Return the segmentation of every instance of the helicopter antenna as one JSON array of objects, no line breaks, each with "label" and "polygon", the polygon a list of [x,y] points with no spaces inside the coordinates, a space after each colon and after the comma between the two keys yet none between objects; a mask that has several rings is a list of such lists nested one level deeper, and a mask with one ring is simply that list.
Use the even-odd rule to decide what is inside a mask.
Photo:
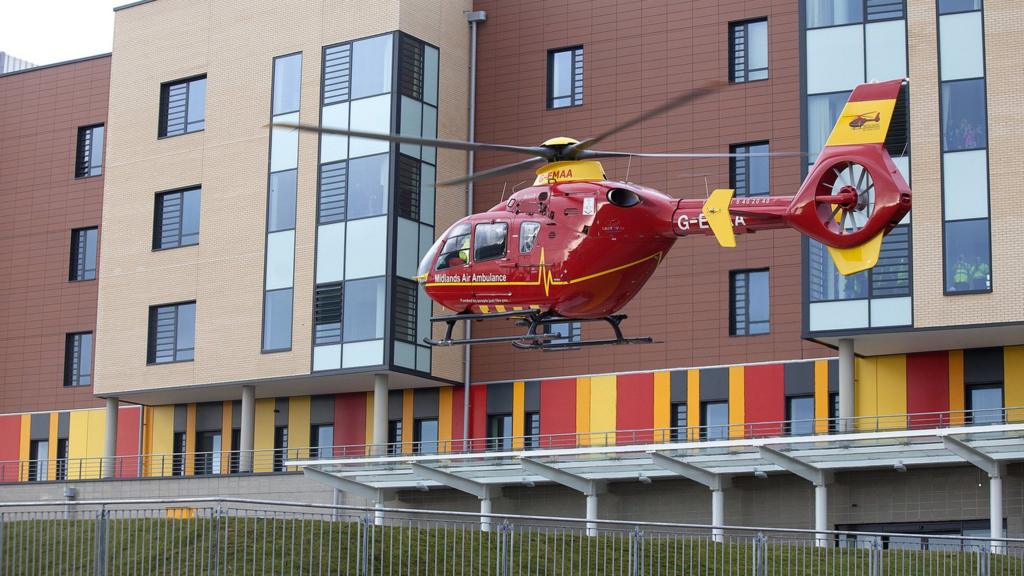
[{"label": "helicopter antenna", "polygon": [[516,192],[518,187],[528,182],[527,180],[523,180],[515,185],[513,188],[513,193],[515,193]]},{"label": "helicopter antenna", "polygon": [[503,186],[500,203],[504,203],[504,197],[507,186],[507,181],[503,182]]},{"label": "helicopter antenna", "polygon": [[633,155],[629,155],[628,157],[627,168],[625,177],[624,181],[629,182],[629,175],[631,164],[632,159]]},{"label": "helicopter antenna", "polygon": [[707,176],[705,174],[704,179],[706,191],[706,199],[710,197],[709,185],[709,181]]}]

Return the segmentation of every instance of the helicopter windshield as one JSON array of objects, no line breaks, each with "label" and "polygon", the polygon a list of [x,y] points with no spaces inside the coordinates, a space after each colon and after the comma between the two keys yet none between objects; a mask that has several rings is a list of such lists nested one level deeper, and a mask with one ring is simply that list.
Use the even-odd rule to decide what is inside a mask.
[{"label": "helicopter windshield", "polygon": [[441,270],[455,266],[463,265],[468,262],[470,226],[465,223],[458,223],[450,227],[431,247],[420,261],[417,273],[418,277],[421,282],[425,281],[436,256],[440,250],[442,256],[438,260],[436,269]]}]

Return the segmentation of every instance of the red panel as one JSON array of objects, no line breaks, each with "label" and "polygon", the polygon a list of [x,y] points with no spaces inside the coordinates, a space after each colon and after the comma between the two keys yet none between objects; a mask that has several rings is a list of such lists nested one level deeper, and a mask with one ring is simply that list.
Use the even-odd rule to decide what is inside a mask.
[{"label": "red panel", "polygon": [[481,451],[486,450],[486,441],[484,440],[487,436],[486,426],[487,422],[487,385],[472,385],[470,389],[470,436],[474,439],[479,439],[472,442],[472,450],[477,451]]},{"label": "red panel", "polygon": [[346,446],[346,450],[336,450],[342,453],[335,456],[365,455],[366,434],[366,418],[367,392],[337,394],[335,398],[334,409],[334,446]]},{"label": "red panel", "polygon": [[[464,405],[465,392],[463,386],[458,386],[452,388],[451,418],[452,422],[451,435],[453,441],[463,439]],[[461,442],[452,442],[452,451],[466,451],[466,445]],[[472,436],[471,430],[469,435]]]},{"label": "red panel", "polygon": [[139,442],[140,438],[141,406],[118,408],[118,419],[116,445],[115,453],[120,458],[116,458],[115,476],[119,478],[136,478],[139,474],[139,461],[136,457],[140,452]]},{"label": "red panel", "polygon": [[650,373],[618,375],[616,382],[616,429],[622,431],[617,433],[616,438],[617,444],[632,444],[653,442],[653,388],[654,374]]},{"label": "red panel", "polygon": [[7,482],[13,482],[18,480],[18,462],[20,454],[21,415],[0,416],[0,480]]},{"label": "red panel", "polygon": [[540,432],[542,437],[540,441],[542,447],[556,447],[562,445],[575,446],[576,442],[573,436],[576,432],[576,390],[577,380],[574,378],[546,380],[540,382]]},{"label": "red panel", "polygon": [[[929,428],[948,423],[949,397],[948,370],[948,351],[907,354],[907,414],[919,414],[909,417],[910,428]],[[938,413],[936,414],[920,414],[921,413]]]},{"label": "red panel", "polygon": [[744,409],[745,435],[749,437],[777,436],[783,434],[783,427],[781,423],[785,418],[784,366],[780,364],[770,364],[768,365],[748,366],[744,368]]}]

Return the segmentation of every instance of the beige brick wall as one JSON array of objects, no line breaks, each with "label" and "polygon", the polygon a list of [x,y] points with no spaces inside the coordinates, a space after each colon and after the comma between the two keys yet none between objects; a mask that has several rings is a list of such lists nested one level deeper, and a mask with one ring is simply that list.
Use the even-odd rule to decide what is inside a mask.
[{"label": "beige brick wall", "polygon": [[1019,158],[1019,151],[1024,145],[1019,126],[1024,81],[1020,73],[1019,56],[1024,48],[1024,13],[1018,0],[985,0],[984,7],[986,71],[988,106],[990,212],[991,216],[993,292],[989,294],[943,296],[943,256],[942,231],[940,118],[936,3],[932,0],[908,0],[908,43],[911,85],[912,172],[913,202],[914,324],[916,328],[1024,321],[1024,240],[1019,231],[1019,224],[1024,218],[1024,206],[1021,202],[1024,177],[1024,165]]},{"label": "beige brick wall", "polygon": [[[445,0],[439,3],[408,0],[293,0],[269,2],[160,0],[116,12],[111,81],[97,335],[95,393],[102,393],[242,381],[308,373],[310,369],[310,325],[314,262],[317,137],[306,133],[300,137],[299,156],[292,351],[261,355],[261,336],[268,140],[273,56],[303,52],[301,122],[317,124],[322,46],[401,28],[441,48],[441,136],[465,137],[468,31],[462,11],[470,7],[470,0]],[[158,366],[146,366],[147,310],[151,304],[197,300],[196,361]],[[199,246],[152,252],[151,248],[154,195],[158,192],[195,184],[203,184]],[[201,73],[207,73],[206,131],[157,140],[160,83]],[[438,202],[438,228],[440,232],[465,205],[457,193]],[[438,178],[450,177],[465,170],[464,154],[441,153]]]}]

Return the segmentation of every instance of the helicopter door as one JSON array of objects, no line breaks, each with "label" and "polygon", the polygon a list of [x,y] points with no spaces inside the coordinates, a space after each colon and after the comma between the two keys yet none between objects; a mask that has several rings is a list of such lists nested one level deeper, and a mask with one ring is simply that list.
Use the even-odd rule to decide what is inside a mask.
[{"label": "helicopter door", "polygon": [[531,278],[535,276],[540,263],[540,255],[541,251],[540,240],[540,236],[542,225],[540,221],[528,219],[523,219],[517,223],[518,229],[518,243],[517,241],[518,262],[519,266],[525,270]]},{"label": "helicopter door", "polygon": [[507,284],[511,279],[516,263],[509,253],[509,222],[501,220],[476,224],[474,231],[472,272],[474,279],[474,297],[482,304],[503,304],[509,301],[511,294],[510,288]]}]

